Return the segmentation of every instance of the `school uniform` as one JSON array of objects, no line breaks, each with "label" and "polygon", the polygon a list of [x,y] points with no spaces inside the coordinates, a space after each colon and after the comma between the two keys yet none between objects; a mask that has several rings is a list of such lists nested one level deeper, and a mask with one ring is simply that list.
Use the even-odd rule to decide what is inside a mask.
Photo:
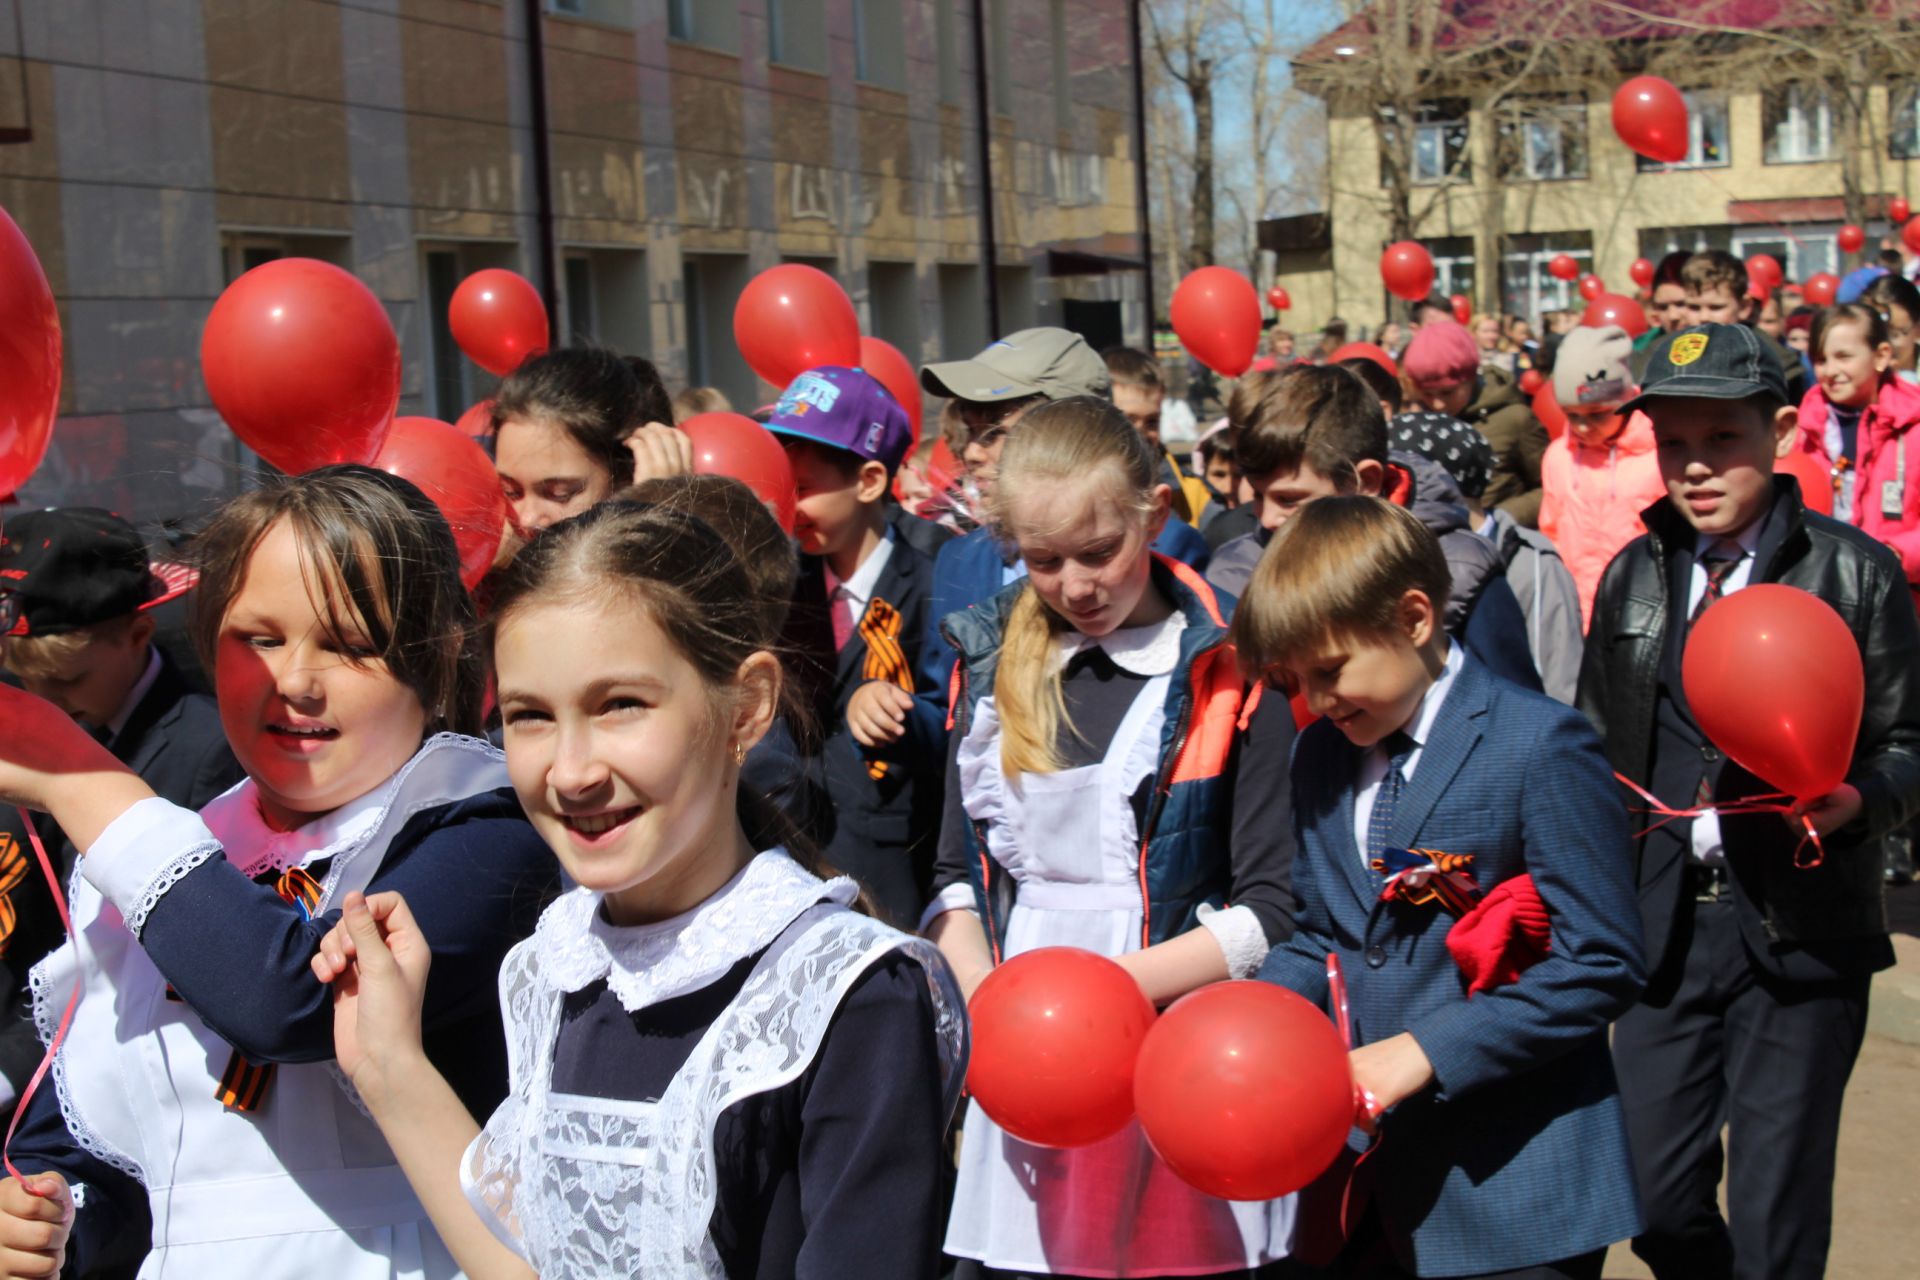
[{"label": "school uniform", "polygon": [[[801,734],[789,766],[812,779],[812,788],[828,802],[813,814],[811,829],[828,864],[860,881],[881,918],[897,927],[912,928],[929,894],[941,812],[946,727],[937,699],[942,691],[912,662],[928,627],[933,560],[888,524],[879,544],[845,582],[837,581],[821,556],[803,556],[789,625],[797,683],[820,731],[811,742]],[[860,746],[847,726],[847,709],[855,692],[872,679],[892,683],[916,695],[901,741],[877,747]]]},{"label": "school uniform", "polygon": [[[1038,947],[1064,944],[1115,957],[1202,927],[1214,933],[1233,977],[1251,976],[1272,941],[1284,935],[1292,905],[1287,879],[1294,852],[1283,771],[1294,728],[1284,698],[1249,706],[1224,629],[1220,603],[1192,570],[1156,559],[1154,583],[1177,607],[1165,620],[1092,639],[1067,630],[1057,639],[1068,718],[1057,745],[1063,768],[1009,779],[1001,767],[999,719],[993,689],[1005,619],[1025,587],[1011,588],[943,624],[962,659],[947,777],[950,796],[932,915],[968,909],[980,917],[995,963]],[[968,1112],[946,1252],[999,1271],[1098,1276],[1198,1275],[1237,1272],[1285,1256],[1292,1238],[1293,1199],[1239,1204],[1208,1197],[1184,1184],[1151,1152],[1137,1123],[1092,1146],[1056,1151],[1022,1143],[976,1107]]]},{"label": "school uniform", "polygon": [[[1303,730],[1291,768],[1300,850],[1293,881],[1302,904],[1292,938],[1273,950],[1259,975],[1328,1007],[1327,956],[1338,955],[1348,986],[1354,1041],[1365,1046],[1410,1031],[1434,1068],[1434,1083],[1383,1116],[1378,1147],[1359,1168],[1355,1193],[1370,1203],[1369,1217],[1334,1273],[1435,1276],[1598,1274],[1596,1252],[1638,1231],[1641,1222],[1606,1027],[1632,1004],[1643,984],[1642,947],[1633,901],[1627,818],[1592,730],[1576,711],[1494,675],[1460,645],[1450,645],[1445,668],[1394,745],[1358,748],[1326,720]],[[1531,875],[1551,922],[1551,952],[1511,983],[1467,996],[1466,982],[1444,943],[1454,920],[1436,905],[1383,900],[1384,879],[1370,864],[1386,847],[1471,855],[1470,875],[1483,893],[1522,873]]]},{"label": "school uniform", "polygon": [[[1826,838],[1818,867],[1796,860],[1800,835],[1776,814],[1715,814],[1667,823],[1645,834],[1637,848],[1638,899],[1648,947],[1650,980],[1645,1000],[1620,1020],[1613,1042],[1649,1224],[1634,1248],[1661,1277],[1811,1277],[1823,1274],[1831,1230],[1832,1185],[1842,1096],[1864,1033],[1871,974],[1895,961],[1886,930],[1878,837],[1911,817],[1920,796],[1920,637],[1899,557],[1860,530],[1804,510],[1792,477],[1775,476],[1771,509],[1738,539],[1706,541],[1665,501],[1642,513],[1649,532],[1623,549],[1600,582],[1578,703],[1601,730],[1614,768],[1677,809],[1776,790],[1725,758],[1700,729],[1686,700],[1680,666],[1691,622],[1717,599],[1756,583],[1783,583],[1805,589],[1835,608],[1859,642],[1867,679],[1864,714],[1847,780],[1862,793],[1861,817]],[[1730,1127],[1729,1223],[1718,1210],[1722,1126]]]},{"label": "school uniform", "polygon": [[[213,700],[193,692],[172,660],[155,646],[143,675],[132,687],[119,713],[102,730],[106,747],[165,800],[196,810],[235,784],[243,775],[229,748]],[[27,976],[31,967],[66,937],[18,811],[0,807],[0,879],[10,885],[0,903],[0,989],[7,991],[7,1009],[0,1027],[0,1087],[7,1091],[0,1110],[9,1109],[39,1064],[44,1052],[34,1025]],[[56,824],[45,814],[33,818],[41,840],[63,882],[71,870],[76,853]]]},{"label": "school uniform", "polygon": [[13,1142],[14,1161],[25,1171],[57,1170],[76,1188],[69,1268],[78,1275],[122,1265],[152,1245],[139,1273],[258,1279],[322,1274],[347,1280],[392,1276],[451,1277],[458,1272],[378,1130],[334,1065],[331,992],[313,978],[307,963],[349,891],[404,893],[435,953],[424,1006],[425,1047],[468,1107],[483,1115],[506,1091],[503,1036],[489,984],[510,944],[530,930],[556,879],[551,855],[519,812],[499,752],[471,738],[437,735],[380,788],[290,832],[270,829],[247,780],[195,813],[158,798],[140,802],[116,819],[78,862],[70,890],[74,935],[33,970],[34,1017],[49,1042],[71,991],[81,993],[71,1027]]},{"label": "school uniform", "polygon": [[964,1008],[948,968],[933,946],[848,910],[857,886],[845,877],[823,882],[776,848],[760,853],[713,897],[672,920],[627,928],[607,922],[600,895],[576,888],[545,911],[533,936],[511,950],[498,979],[513,1072],[511,1091],[462,1158],[462,1186],[483,1222],[548,1280],[648,1275],[767,1280],[799,1276],[866,1276],[930,1280],[938,1273],[939,1179],[944,1133],[963,1077],[966,1052]]}]

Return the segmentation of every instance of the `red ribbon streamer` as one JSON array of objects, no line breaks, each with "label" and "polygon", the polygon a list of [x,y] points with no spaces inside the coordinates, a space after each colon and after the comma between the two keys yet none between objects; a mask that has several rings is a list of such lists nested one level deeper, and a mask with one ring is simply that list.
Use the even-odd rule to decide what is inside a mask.
[{"label": "red ribbon streamer", "polygon": [[[42,1195],[12,1162],[10,1152],[12,1138],[33,1097],[50,1069],[67,1034],[79,999],[80,985],[77,979],[71,990],[56,1030],[39,1065],[21,1094],[0,1149],[0,1163],[27,1194]],[[28,812],[23,808],[18,811],[26,828],[30,843],[49,888],[59,919],[68,937],[72,939],[74,931],[67,902],[48,855]]]},{"label": "red ribbon streamer", "polygon": [[[1616,780],[1647,802],[1648,807],[1633,812],[1659,816],[1660,820],[1638,834],[1643,836],[1678,819],[1694,819],[1712,812],[1727,815],[1778,814],[1797,819],[1805,832],[1794,852],[1793,863],[1796,868],[1807,869],[1819,866],[1824,859],[1824,845],[1810,818],[1800,810],[1795,798],[1785,793],[1767,793],[1738,800],[1682,809],[1672,808],[1625,775],[1615,772]],[[1805,856],[1810,844],[1813,852]]]}]

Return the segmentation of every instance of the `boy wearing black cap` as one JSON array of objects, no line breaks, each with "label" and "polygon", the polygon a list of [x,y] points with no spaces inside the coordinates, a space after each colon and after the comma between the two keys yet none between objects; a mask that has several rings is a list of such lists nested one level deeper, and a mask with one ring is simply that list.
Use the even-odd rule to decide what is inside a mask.
[{"label": "boy wearing black cap", "polygon": [[[4,665],[11,678],[82,722],[165,799],[196,809],[239,781],[242,774],[228,747],[213,700],[191,692],[175,665],[153,644],[154,609],[191,589],[193,573],[177,565],[150,566],[145,546],[132,526],[105,511],[75,507],[10,514],[0,530],[0,634],[4,634]],[[9,1006],[0,1023],[0,1111],[10,1106],[42,1057],[25,980],[31,966],[62,939],[61,928],[17,810],[0,810],[0,987]],[[63,877],[72,866],[73,850],[50,820],[39,818],[36,830]]]},{"label": "boy wearing black cap", "polygon": [[939,826],[945,738],[937,688],[914,664],[927,629],[934,560],[890,520],[886,495],[912,440],[907,415],[880,383],[861,370],[826,366],[803,373],[787,388],[765,424],[786,446],[796,481],[795,537],[803,554],[789,627],[804,695],[826,740],[797,747],[805,770],[831,801],[819,835],[827,861],[859,880],[882,917],[911,929],[928,895]]},{"label": "boy wearing black cap", "polygon": [[[1805,511],[1795,481],[1772,473],[1794,438],[1796,416],[1777,359],[1746,325],[1709,323],[1662,338],[1651,351],[1642,395],[1622,408],[1651,417],[1666,499],[1642,513],[1648,532],[1625,546],[1601,578],[1582,673],[1579,704],[1601,730],[1614,769],[1678,810],[1772,792],[1710,743],[1688,709],[1679,669],[1690,625],[1717,600],[1752,583],[1788,583],[1831,604],[1859,640],[1866,676],[1865,712],[1846,783],[1805,810],[1825,844],[1818,866],[1796,865],[1797,830],[1775,814],[1709,813],[1660,825],[1638,841],[1636,872],[1650,981],[1644,999],[1615,1026],[1614,1052],[1648,1227],[1633,1247],[1659,1277],[1820,1277],[1830,1241],[1832,1187],[1842,1095],[1864,1034],[1870,975],[1895,959],[1886,932],[1877,839],[1920,807],[1920,632],[1897,555],[1857,529]],[[1729,1222],[1718,1211],[1722,1124],[1730,1129]]]}]

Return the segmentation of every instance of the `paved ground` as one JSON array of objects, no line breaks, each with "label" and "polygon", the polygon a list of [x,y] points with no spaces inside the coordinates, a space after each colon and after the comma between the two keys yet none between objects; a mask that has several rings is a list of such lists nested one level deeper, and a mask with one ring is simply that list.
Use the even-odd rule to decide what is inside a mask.
[{"label": "paved ground", "polygon": [[[1869,1033],[1845,1100],[1836,1191],[1835,1238],[1827,1274],[1837,1280],[1910,1280],[1920,1272],[1920,884],[1889,892],[1889,913],[1899,959],[1894,969],[1877,976],[1871,1001]],[[1652,1274],[1622,1245],[1611,1252],[1605,1274],[1611,1280],[1639,1280]]]}]

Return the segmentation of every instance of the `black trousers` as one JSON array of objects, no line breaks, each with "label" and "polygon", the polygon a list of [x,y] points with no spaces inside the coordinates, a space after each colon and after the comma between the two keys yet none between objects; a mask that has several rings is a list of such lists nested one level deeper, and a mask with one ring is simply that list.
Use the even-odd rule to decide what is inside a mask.
[{"label": "black trousers", "polygon": [[[1822,983],[1783,983],[1756,969],[1744,948],[1733,904],[1683,902],[1674,945],[1685,950],[1678,973],[1654,997],[1661,1005],[1639,1004],[1615,1024],[1613,1050],[1647,1228],[1632,1247],[1661,1280],[1815,1280],[1824,1275],[1831,1235],[1833,1182],[1842,1098],[1865,1033],[1869,977]],[[1719,1210],[1723,1125],[1728,1131],[1725,1158],[1730,1223]]]},{"label": "black trousers", "polygon": [[[1259,1273],[1259,1280],[1414,1280],[1417,1273],[1404,1270],[1394,1256],[1374,1212],[1370,1209],[1361,1219],[1340,1255],[1324,1270],[1285,1260]],[[1607,1250],[1603,1248],[1579,1256],[1519,1269],[1474,1274],[1459,1280],[1600,1280]]]}]

